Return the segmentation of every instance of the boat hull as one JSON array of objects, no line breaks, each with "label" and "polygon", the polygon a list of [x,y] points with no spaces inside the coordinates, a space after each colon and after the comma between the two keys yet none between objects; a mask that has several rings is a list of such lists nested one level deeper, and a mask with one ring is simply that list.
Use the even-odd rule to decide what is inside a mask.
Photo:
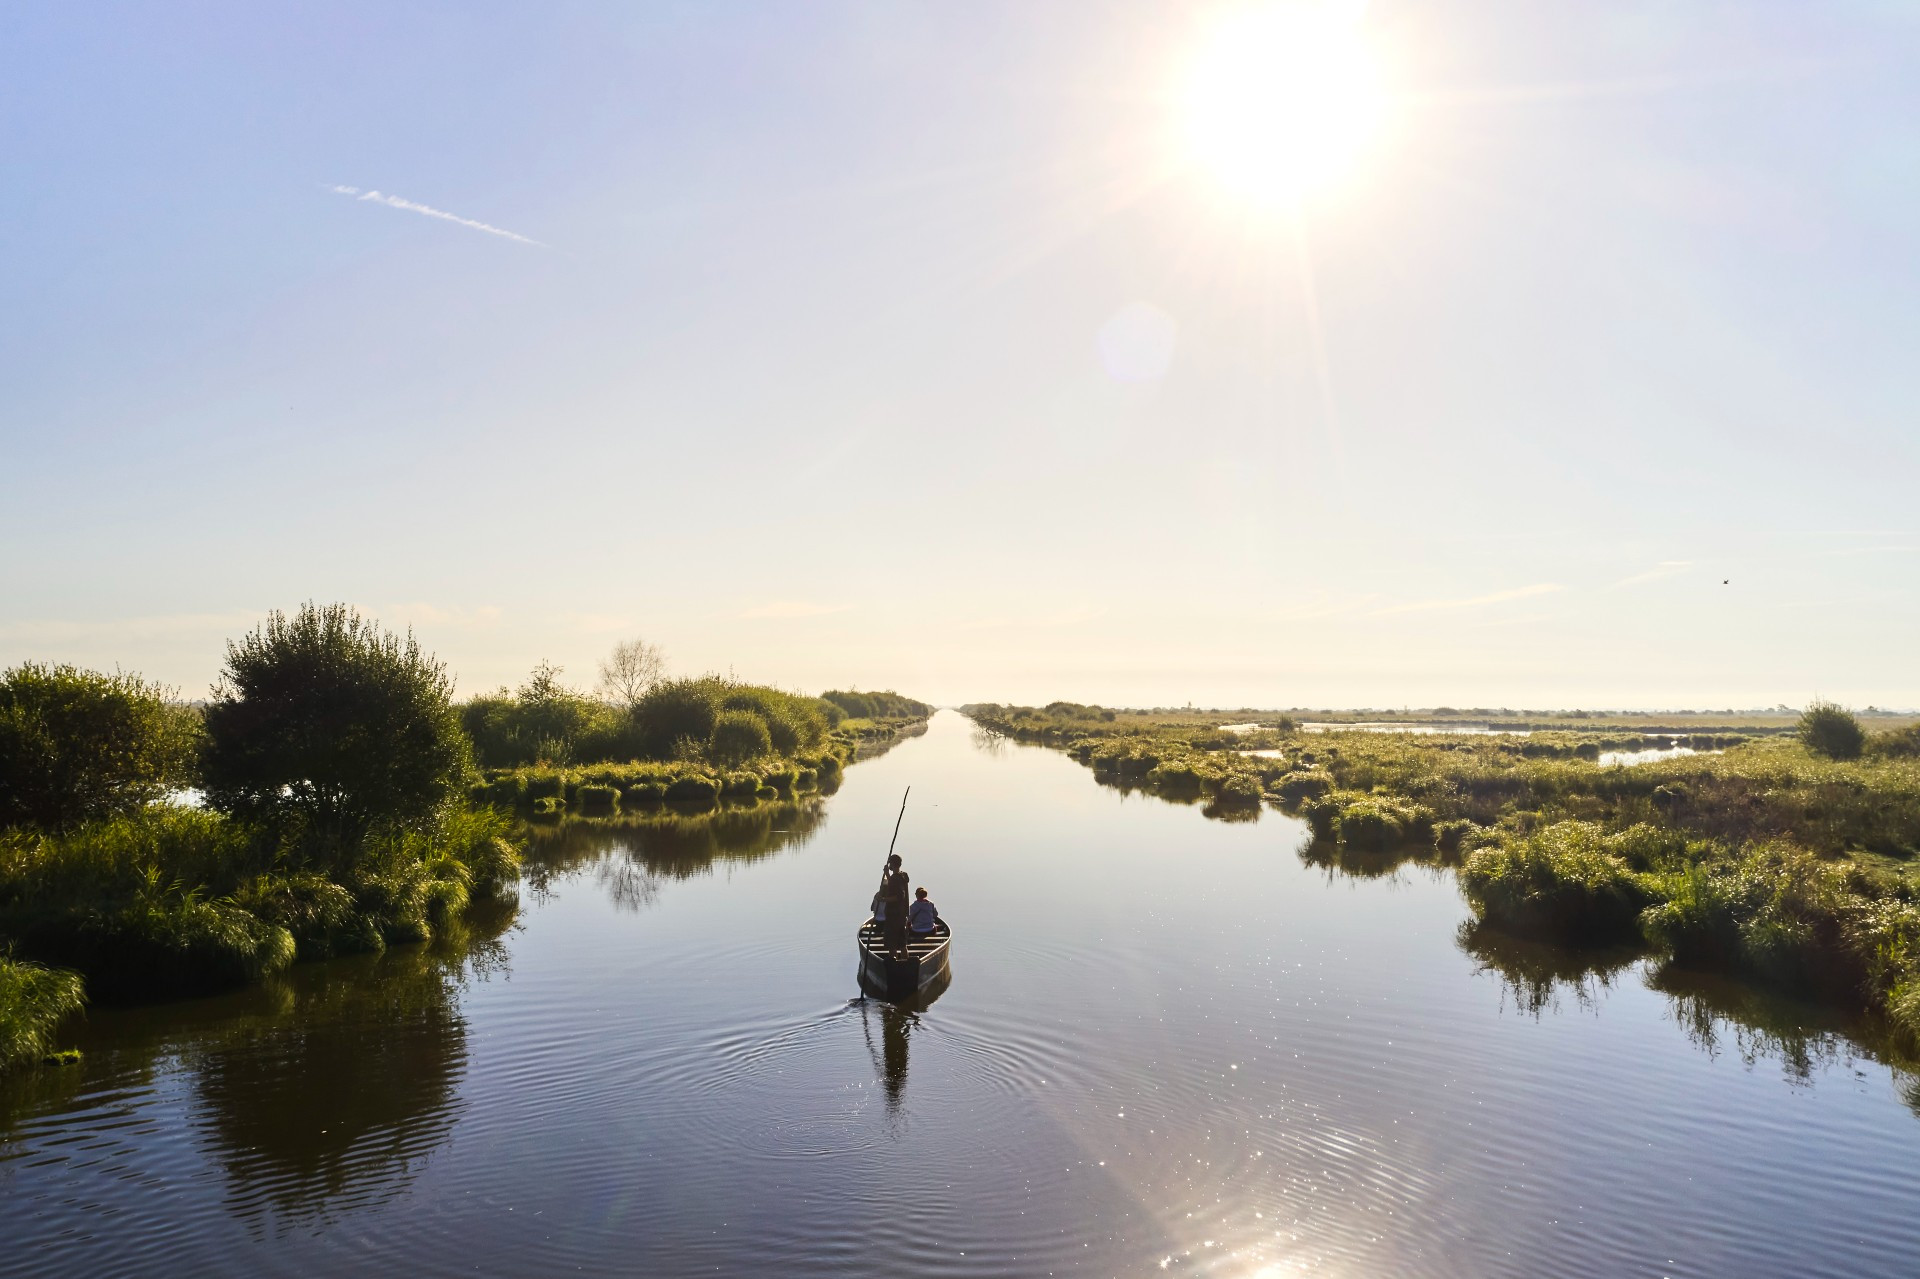
[{"label": "boat hull", "polygon": [[885,950],[879,928],[870,918],[861,925],[857,935],[861,982],[867,989],[885,998],[896,999],[911,997],[948,973],[952,931],[944,921],[938,922],[935,932],[927,940],[911,942],[906,958],[895,957]]}]

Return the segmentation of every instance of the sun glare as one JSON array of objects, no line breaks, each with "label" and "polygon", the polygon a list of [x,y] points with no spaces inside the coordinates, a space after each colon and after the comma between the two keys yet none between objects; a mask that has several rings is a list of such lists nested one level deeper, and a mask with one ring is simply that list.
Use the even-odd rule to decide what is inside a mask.
[{"label": "sun glare", "polygon": [[1385,121],[1387,100],[1378,62],[1363,36],[1356,7],[1329,4],[1277,3],[1237,10],[1221,20],[1202,43],[1188,71],[1183,96],[1185,145],[1191,158],[1238,198],[1265,205],[1285,205],[1328,191],[1349,177],[1377,140]]}]

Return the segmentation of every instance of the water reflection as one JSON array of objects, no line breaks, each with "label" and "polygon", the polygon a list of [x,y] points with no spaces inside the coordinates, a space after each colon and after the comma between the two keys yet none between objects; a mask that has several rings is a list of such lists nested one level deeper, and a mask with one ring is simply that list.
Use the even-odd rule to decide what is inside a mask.
[{"label": "water reflection", "polygon": [[614,902],[624,910],[641,910],[654,902],[664,881],[682,880],[710,872],[716,862],[753,863],[807,844],[826,824],[826,804],[818,796],[800,800],[755,804],[694,813],[663,808],[657,812],[606,819],[572,819],[532,825],[524,883],[537,900],[543,900],[556,882],[589,867]]},{"label": "water reflection", "polygon": [[[470,1041],[461,998],[473,981],[504,973],[515,904],[488,902],[429,944],[296,967],[283,977],[223,996],[147,1007],[93,1010],[73,1035],[85,1054],[83,1066],[17,1075],[0,1092],[0,1176],[32,1170],[36,1189],[32,1216],[10,1232],[22,1258],[65,1254],[72,1270],[186,1273],[206,1265],[204,1230],[211,1214],[235,1221],[254,1239],[306,1231],[408,1194],[430,1154],[446,1145],[460,1116]],[[102,1222],[102,1203],[113,1204],[112,1221]]]},{"label": "water reflection", "polygon": [[1640,948],[1573,949],[1521,938],[1471,919],[1462,924],[1457,939],[1461,949],[1480,963],[1479,971],[1497,976],[1517,1010],[1538,1019],[1547,1011],[1559,1011],[1563,994],[1571,998],[1578,1008],[1594,1008],[1623,972],[1645,956]]},{"label": "water reflection", "polygon": [[512,919],[509,909],[475,919],[430,947],[394,948],[380,955],[300,969],[270,992],[279,1007],[232,1020],[192,1049],[193,1087],[202,1111],[201,1139],[228,1179],[227,1208],[239,1218],[283,1229],[389,1201],[405,1193],[418,1167],[450,1134],[460,1112],[459,1084],[468,1060],[467,1028],[457,1001],[470,976],[504,971],[507,959],[500,938]]},{"label": "water reflection", "polygon": [[[868,1050],[881,1083],[889,1121],[897,1123],[902,1114],[907,1079],[910,1038],[922,1032],[920,1017],[946,991],[951,981],[951,973],[945,973],[911,998],[889,1001],[870,991],[858,1001]],[[876,1022],[878,1043],[876,1048]]]}]

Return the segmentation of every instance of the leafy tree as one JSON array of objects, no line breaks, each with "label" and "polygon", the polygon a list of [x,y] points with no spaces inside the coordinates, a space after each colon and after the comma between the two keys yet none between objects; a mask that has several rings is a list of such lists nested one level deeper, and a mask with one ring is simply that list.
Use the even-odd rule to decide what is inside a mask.
[{"label": "leafy tree", "polygon": [[1809,750],[1836,759],[1853,759],[1860,756],[1865,742],[1865,734],[1857,720],[1849,711],[1832,702],[1816,701],[1801,715],[1797,733]]},{"label": "leafy tree", "polygon": [[375,829],[429,829],[472,775],[471,749],[450,699],[451,685],[443,664],[421,650],[410,631],[404,641],[341,603],[320,607],[307,603],[290,618],[276,610],[256,631],[229,645],[225,671],[206,714],[207,745],[202,765],[210,804],[229,813],[301,820],[317,836],[345,848]]},{"label": "leafy tree", "polygon": [[618,642],[609,657],[601,663],[599,689],[607,700],[630,711],[639,704],[646,693],[664,677],[666,660],[661,649],[638,638]]},{"label": "leafy tree", "polygon": [[518,704],[512,717],[517,736],[530,751],[530,762],[570,763],[582,756],[581,743],[612,712],[561,682],[562,669],[542,660],[518,691]]},{"label": "leafy tree", "polygon": [[170,691],[129,674],[106,675],[66,665],[52,666],[28,662],[0,675],[0,825],[28,823],[52,830],[135,810],[189,779],[198,727],[192,710],[170,702]]}]

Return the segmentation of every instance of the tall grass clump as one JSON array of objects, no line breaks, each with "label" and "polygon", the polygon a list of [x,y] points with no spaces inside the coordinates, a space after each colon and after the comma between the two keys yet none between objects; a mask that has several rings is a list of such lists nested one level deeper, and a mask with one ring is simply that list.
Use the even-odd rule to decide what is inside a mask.
[{"label": "tall grass clump", "polygon": [[1509,838],[1469,854],[1460,873],[1463,890],[1482,917],[1516,933],[1595,943],[1637,938],[1639,916],[1650,894],[1625,859],[1608,849],[1604,828],[1593,822],[1571,821],[1552,824],[1533,834]]},{"label": "tall grass clump", "polygon": [[1684,966],[1747,973],[1788,989],[1871,1004],[1892,998],[1920,961],[1920,907],[1897,897],[1873,897],[1864,891],[1859,867],[1823,861],[1791,845],[1778,842],[1744,850],[1736,859],[1715,864],[1694,864],[1671,873],[1660,886],[1665,899],[1645,911],[1646,936]]},{"label": "tall grass clump", "polygon": [[84,983],[78,974],[0,955],[0,1072],[38,1062],[52,1051],[54,1031],[63,1019],[82,1008],[85,1002]]}]

